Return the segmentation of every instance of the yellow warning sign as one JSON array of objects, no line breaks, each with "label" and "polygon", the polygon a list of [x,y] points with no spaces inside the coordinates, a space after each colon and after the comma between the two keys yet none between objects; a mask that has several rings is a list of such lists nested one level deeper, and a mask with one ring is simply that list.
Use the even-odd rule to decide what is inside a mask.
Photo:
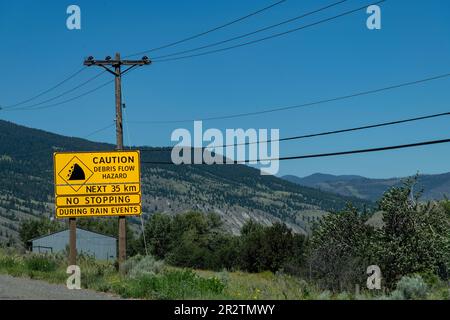
[{"label": "yellow warning sign", "polygon": [[54,154],[55,199],[56,209],[56,216],[60,218],[94,216],[129,215],[141,215],[140,159],[139,151],[114,151],[112,152],[58,152]]}]

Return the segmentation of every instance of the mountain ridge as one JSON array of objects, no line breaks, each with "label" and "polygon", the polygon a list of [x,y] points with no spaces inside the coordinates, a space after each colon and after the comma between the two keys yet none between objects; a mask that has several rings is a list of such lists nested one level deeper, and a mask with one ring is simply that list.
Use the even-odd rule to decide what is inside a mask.
[{"label": "mountain ridge", "polygon": [[[234,233],[238,232],[245,221],[252,219],[264,224],[268,224],[278,221],[283,222],[296,231],[305,233],[310,230],[309,222],[327,213],[342,209],[349,201],[360,207],[372,206],[372,202],[350,197],[342,197],[335,194],[297,185],[274,176],[261,176],[259,170],[243,165],[189,165],[143,164],[141,177],[143,196],[143,210],[145,219],[157,212],[175,214],[192,210],[204,212],[215,212],[220,215],[227,229]],[[74,137],[68,137],[37,129],[29,128],[5,121],[0,120],[0,239],[11,234],[17,238],[18,226],[23,219],[54,216],[53,193],[53,151],[99,151],[114,150],[115,146],[111,144],[94,142]],[[170,148],[141,147],[141,162],[170,162]],[[128,218],[135,226],[139,226],[139,218]]]},{"label": "mountain ridge", "polygon": [[[381,179],[377,179],[354,175],[334,175],[328,174],[317,173],[301,178],[294,175],[285,175],[282,178],[293,183],[314,188],[333,193],[345,196],[352,196],[372,201],[377,201],[390,187],[399,186],[407,179],[412,177],[396,177]],[[420,192],[423,188],[422,200],[441,200],[450,194],[450,172],[439,174],[418,174],[415,190]]]}]

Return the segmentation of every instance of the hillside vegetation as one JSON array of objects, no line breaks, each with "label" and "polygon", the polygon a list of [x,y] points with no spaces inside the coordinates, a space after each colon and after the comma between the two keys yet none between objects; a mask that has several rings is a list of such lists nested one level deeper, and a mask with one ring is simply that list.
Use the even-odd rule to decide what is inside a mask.
[{"label": "hillside vegetation", "polygon": [[[145,219],[154,213],[176,214],[192,210],[202,212],[215,212],[220,216],[228,230],[237,233],[249,218],[267,225],[276,222],[283,222],[298,233],[307,233],[315,217],[344,208],[349,200],[360,209],[373,203],[353,198],[348,198],[306,187],[299,186],[272,176],[261,176],[258,170],[242,165],[184,165],[180,166],[164,165],[144,165],[142,170],[143,210]],[[0,241],[18,241],[18,227],[21,221],[31,218],[54,217],[53,200],[53,151],[76,151],[115,150],[112,145],[63,136],[21,126],[0,120]],[[170,149],[141,148],[149,151],[142,152],[142,160],[170,162]],[[134,218],[128,220],[136,225],[140,222]]]},{"label": "hillside vegetation", "polygon": [[[198,298],[309,299],[359,299],[366,298],[389,299],[449,299],[450,251],[450,205],[449,201],[420,203],[412,195],[413,179],[401,187],[391,189],[383,196],[376,214],[362,211],[350,206],[339,212],[325,216],[317,222],[310,237],[293,232],[285,225],[278,222],[268,227],[250,220],[244,225],[239,236],[224,230],[219,215],[193,212],[171,216],[156,213],[146,222],[144,235],[128,241],[134,245],[128,251],[131,256],[122,269],[122,274],[117,273],[114,265],[95,262],[87,257],[80,256],[85,287],[119,294],[124,297],[159,299]],[[28,275],[54,279],[67,260],[67,253],[55,256],[23,255],[16,254],[16,258],[6,255],[0,259],[0,271],[21,276]],[[20,234],[37,232],[60,225],[57,221],[40,220],[21,223]],[[379,266],[382,290],[367,290],[368,266]],[[102,218],[83,226],[94,230],[111,230]],[[375,216],[380,223],[373,222]],[[24,241],[30,236],[23,236]]]}]

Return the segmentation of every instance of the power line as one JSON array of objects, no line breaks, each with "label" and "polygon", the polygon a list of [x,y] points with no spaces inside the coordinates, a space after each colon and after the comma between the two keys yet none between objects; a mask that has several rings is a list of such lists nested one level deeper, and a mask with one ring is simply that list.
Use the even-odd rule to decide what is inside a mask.
[{"label": "power line", "polygon": [[223,48],[208,51],[201,53],[171,58],[156,60],[158,59],[152,60],[155,62],[164,62],[184,59],[202,56],[229,50],[253,44],[278,37],[295,32],[314,26],[346,16],[367,8],[368,6],[380,4],[388,0],[382,0],[377,2],[360,7],[322,20],[296,28],[285,31],[251,41]]},{"label": "power line", "polygon": [[[450,139],[443,139],[441,140],[434,140],[415,143],[399,145],[382,147],[375,148],[354,150],[337,152],[330,153],[314,154],[298,156],[283,157],[276,159],[281,161],[285,160],[304,159],[312,158],[325,157],[344,155],[364,153],[385,151],[392,150],[416,147],[430,145],[447,143],[450,142]],[[258,160],[260,161],[268,161],[273,159],[268,159]],[[243,164],[244,163],[252,162],[253,161],[244,160]]]},{"label": "power line", "polygon": [[[233,144],[214,146],[208,146],[204,148],[224,148],[233,146],[248,145],[256,144],[261,143],[266,143],[287,141],[304,139],[309,138],[343,133],[363,130],[382,127],[395,125],[412,122],[435,118],[447,116],[450,116],[450,112],[441,113],[406,119],[380,123],[362,126],[343,129],[310,134],[293,136],[277,139],[271,139],[263,141],[253,142],[248,142]],[[171,151],[171,149],[164,150],[146,149],[141,149],[142,153],[143,152]]]},{"label": "power line", "polygon": [[[444,116],[449,116],[450,112],[443,113],[395,121],[359,127],[318,133],[299,136],[289,137],[278,139],[257,142],[260,143],[266,143],[274,141],[283,141],[300,139],[333,134],[379,127],[427,119]],[[324,156],[341,155],[347,154],[380,151],[418,146],[448,142],[450,139],[446,140],[439,140],[428,142],[424,142],[390,147],[386,147],[348,151],[333,153],[322,154],[280,158],[274,159],[267,159],[259,160],[257,161],[280,160],[311,158]],[[114,122],[108,126],[102,127],[82,137],[87,138],[93,135],[106,130],[114,126]],[[138,148],[142,152],[155,152],[172,151],[172,149],[144,149]],[[47,150],[40,150],[36,152],[19,154],[12,154],[13,157],[29,155],[45,152]],[[216,148],[233,146],[254,144],[249,142],[231,145],[213,146]],[[141,163],[156,164],[173,164],[170,162],[143,162]],[[244,163],[251,162],[255,162],[247,159]]]},{"label": "power line", "polygon": [[[239,46],[245,45],[265,40],[282,35],[302,29],[314,25],[321,23],[343,16],[360,10],[367,7],[365,6],[360,8],[346,12],[337,16],[320,21],[309,25],[294,29],[281,33],[260,39],[255,40],[251,42],[238,45]],[[17,110],[37,110],[49,108],[57,106],[73,101],[98,90],[102,88],[109,83],[104,84],[94,89],[82,94],[70,99],[57,103],[49,105],[42,106],[37,108],[30,106],[22,108],[18,108]],[[384,0],[374,3],[377,4],[387,1]],[[174,59],[182,59],[188,57],[186,56],[182,57],[176,58]],[[208,52],[199,54],[202,55],[207,54],[213,52]],[[231,47],[227,48],[223,48],[218,50],[230,49]],[[166,61],[164,60],[158,60],[161,61]],[[280,1],[279,3],[284,2]],[[237,46],[233,46],[233,48],[235,47]]]},{"label": "power line", "polygon": [[[79,99],[83,97],[93,93],[105,87],[109,84],[114,82],[114,78],[88,91],[76,96],[66,100],[64,100],[60,102],[48,105],[37,107],[27,109],[23,109],[19,108],[11,110],[5,110],[3,111],[8,111],[29,110],[39,110],[56,107]],[[131,69],[125,74],[129,74],[136,70],[137,69]]]},{"label": "power line", "polygon": [[[327,153],[314,154],[295,156],[261,159],[253,160],[249,160],[233,161],[232,164],[242,164],[259,162],[270,161],[276,161],[293,160],[325,157],[345,155],[355,154],[376,152],[392,150],[416,147],[430,145],[447,143],[450,142],[450,137],[449,139],[435,140],[421,142],[408,144],[380,147],[377,148],[361,149],[346,151]],[[143,161],[142,160],[141,164],[162,164],[175,165],[173,162]]]},{"label": "power line", "polygon": [[[277,159],[281,161],[285,160],[304,159],[312,158],[325,157],[344,155],[364,153],[385,151],[392,150],[400,149],[417,147],[437,144],[450,143],[450,137],[449,139],[435,140],[421,142],[408,144],[399,145],[382,147],[366,149],[363,149],[347,151],[329,153],[317,154],[313,154],[300,156],[296,156],[284,157]],[[268,161],[272,159],[264,159],[258,161]],[[252,161],[244,160],[244,163],[250,162]]]},{"label": "power line", "polygon": [[96,87],[95,88],[81,94],[66,100],[56,103],[37,107],[25,109],[24,108],[20,108],[9,110],[3,110],[6,111],[10,111],[31,110],[40,110],[44,109],[51,108],[71,102],[81,98],[97,91],[105,87],[111,83],[115,81],[114,80],[110,80]]},{"label": "power line", "polygon": [[3,109],[8,109],[13,108],[17,106],[22,105],[28,102],[30,102],[44,95],[45,94],[50,92],[59,87],[68,81],[75,77],[87,69],[83,66],[82,68],[78,70],[57,84],[42,92],[25,100],[21,101],[17,103],[1,107],[0,106],[0,110]]},{"label": "power line", "polygon": [[[382,127],[395,125],[412,122],[435,118],[446,116],[450,116],[450,112],[444,112],[446,113],[441,113],[424,116],[406,119],[400,120],[369,125],[337,130],[331,131],[327,131],[318,133],[289,137],[278,139],[270,139],[265,141],[240,143],[241,144],[218,146],[221,147],[226,147],[243,145],[247,145],[259,143],[269,143],[279,141],[283,141],[298,140],[308,138],[337,134],[342,133],[358,131]],[[216,149],[218,147],[212,146]]]},{"label": "power line", "polygon": [[[280,0],[275,3],[239,18],[201,33],[158,47],[137,53],[132,54],[125,57],[125,58],[142,54],[159,50],[177,45],[182,43],[202,36],[226,27],[251,17],[270,9],[274,7],[287,1],[288,0]],[[71,79],[75,77],[87,68],[83,67],[60,82],[54,86],[34,96],[27,99],[14,104],[9,105],[5,106],[0,106],[0,110],[4,110],[13,108],[24,104],[32,101],[50,92],[59,87]],[[52,101],[85,85],[87,83],[84,83],[79,86],[70,90],[63,94],[35,105],[28,106],[23,110]]]},{"label": "power line", "polygon": [[221,29],[227,27],[231,25],[249,18],[270,9],[287,1],[288,0],[282,0],[274,3],[268,6],[241,17],[229,22],[200,33],[190,36],[186,38],[157,47],[125,56],[124,58],[145,54],[159,50],[167,48],[189,41],[205,35]]},{"label": "power line", "polygon": [[268,109],[260,111],[232,114],[221,116],[177,120],[133,121],[129,121],[129,123],[142,124],[163,124],[184,123],[196,121],[207,121],[228,119],[252,116],[264,114],[308,107],[327,103],[339,101],[362,96],[368,95],[400,88],[424,83],[449,77],[450,73],[448,73],[422,79],[398,84],[394,85],[347,95],[321,100],[301,104]]},{"label": "power line", "polygon": [[348,0],[342,0],[331,4],[314,10],[284,21],[254,31],[217,42],[202,46],[191,49],[186,50],[164,55],[153,57],[153,59],[161,59],[192,52],[212,47],[229,42],[250,36],[258,33],[263,32],[282,25],[295,21],[325,10],[343,3]]},{"label": "power line", "polygon": [[[287,1],[288,0],[280,0],[273,4],[263,8],[244,16],[227,23],[206,31],[165,45],[137,53],[129,55],[124,58],[129,57],[166,48],[191,40],[210,33],[226,27],[246,19],[270,9],[274,7]],[[34,96],[27,99],[14,104],[8,105],[2,107],[0,104],[0,110],[5,110],[13,108],[24,104],[30,102],[59,87],[82,72],[87,68],[83,67],[60,82],[54,86]],[[24,111],[37,105],[43,104],[54,100],[86,84],[86,82],[77,87],[70,90],[63,94],[38,104],[25,107]],[[70,99],[66,101],[68,102],[74,100]],[[64,100],[61,104],[67,103]],[[52,107],[57,104],[48,106],[48,107]],[[100,86],[98,89],[102,88],[104,86]],[[94,92],[95,90],[88,92]],[[85,96],[82,95],[78,97]]]},{"label": "power line", "polygon": [[81,88],[91,82],[103,75],[106,71],[103,71],[90,78],[78,85],[72,88],[65,91],[58,95],[43,101],[30,105],[21,107],[13,108],[11,109],[20,110],[31,110],[35,109],[35,107],[43,105],[49,102],[53,101]]},{"label": "power line", "polygon": [[84,136],[83,135],[83,139],[89,138],[90,137],[96,134],[104,131],[116,125],[114,124],[116,123],[113,123],[109,124],[109,125],[96,130]]}]

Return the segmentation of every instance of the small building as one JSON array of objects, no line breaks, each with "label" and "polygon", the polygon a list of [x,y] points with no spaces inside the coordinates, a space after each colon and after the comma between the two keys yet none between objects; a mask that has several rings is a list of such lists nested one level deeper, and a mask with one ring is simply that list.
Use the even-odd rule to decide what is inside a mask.
[{"label": "small building", "polygon": [[[78,228],[76,230],[76,241],[77,253],[91,256],[98,260],[115,260],[117,256],[117,239],[113,237],[86,230]],[[31,247],[31,251],[35,253],[56,253],[68,250],[69,246],[69,229],[61,231],[39,237],[29,240]]]}]

